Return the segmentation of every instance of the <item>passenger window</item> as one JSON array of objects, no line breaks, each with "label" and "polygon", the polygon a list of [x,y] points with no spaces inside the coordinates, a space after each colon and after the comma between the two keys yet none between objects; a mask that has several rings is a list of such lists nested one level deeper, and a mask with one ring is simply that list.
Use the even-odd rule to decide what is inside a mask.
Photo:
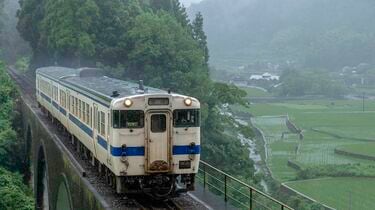
[{"label": "passenger window", "polygon": [[188,110],[176,110],[173,112],[174,120],[174,127],[199,127],[200,125],[200,115],[199,110],[195,109],[192,109]]},{"label": "passenger window", "polygon": [[100,116],[101,114],[100,118],[101,122],[100,120],[100,134],[103,136],[105,136],[105,114],[104,112],[100,112]]},{"label": "passenger window", "polygon": [[143,128],[144,126],[144,112],[139,110],[114,110],[113,113],[113,128],[130,128],[128,129],[135,128]]},{"label": "passenger window", "polygon": [[166,131],[166,116],[163,114],[155,114],[151,116],[151,131],[154,133],[162,133]]}]

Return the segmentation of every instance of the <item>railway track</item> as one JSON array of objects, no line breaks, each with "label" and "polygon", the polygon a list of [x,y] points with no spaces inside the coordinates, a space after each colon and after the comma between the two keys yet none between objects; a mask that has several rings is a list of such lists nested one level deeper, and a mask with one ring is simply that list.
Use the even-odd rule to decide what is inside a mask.
[{"label": "railway track", "polygon": [[185,209],[176,202],[170,199],[168,199],[161,201],[156,201],[151,199],[147,200],[143,198],[141,199],[137,198],[139,199],[134,199],[134,203],[139,206],[140,209],[143,210],[180,210]]},{"label": "railway track", "polygon": [[35,97],[35,88],[34,83],[35,85],[35,81],[34,79],[30,77],[26,77],[25,75],[22,75],[18,72],[12,67],[8,66],[8,68],[7,66],[8,72],[11,78],[15,80],[18,85],[22,88],[23,92],[24,92],[31,97]]}]

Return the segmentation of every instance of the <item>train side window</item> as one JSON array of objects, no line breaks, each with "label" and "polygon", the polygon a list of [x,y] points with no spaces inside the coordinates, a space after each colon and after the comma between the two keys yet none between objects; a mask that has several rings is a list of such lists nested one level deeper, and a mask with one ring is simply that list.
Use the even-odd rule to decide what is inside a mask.
[{"label": "train side window", "polygon": [[82,118],[82,121],[85,122],[86,122],[86,103],[84,102],[82,102],[82,116],[81,114]]},{"label": "train side window", "polygon": [[112,115],[113,120],[112,125],[113,123],[113,128],[126,128],[130,129],[139,128],[143,128],[144,126],[144,112],[140,110],[114,110],[113,113],[113,117]]},{"label": "train side window", "polygon": [[70,113],[73,113],[74,105],[74,103],[73,96],[70,96],[70,105],[69,109]]},{"label": "train side window", "polygon": [[180,110],[175,110],[173,113],[173,115],[174,127],[199,127],[200,125],[200,113],[198,109],[182,109]]},{"label": "train side window", "polygon": [[78,98],[75,98],[75,116],[78,117]]},{"label": "train side window", "polygon": [[81,119],[81,103],[82,103],[80,99],[78,99],[78,111],[77,115],[78,113],[78,118]]},{"label": "train side window", "polygon": [[92,128],[93,126],[93,112],[91,106],[90,108],[90,116],[89,114],[90,118],[90,122],[89,123]]},{"label": "train side window", "polygon": [[90,124],[90,109],[89,104],[86,103],[86,122],[89,126]]},{"label": "train side window", "polygon": [[70,112],[74,114],[74,97],[72,96],[70,96],[70,101],[71,105],[70,103],[71,107],[70,108]]},{"label": "train side window", "polygon": [[96,126],[99,133],[100,133],[100,114],[98,110],[97,115],[97,121]]},{"label": "train side window", "polygon": [[105,136],[105,114],[104,112],[100,112],[100,132],[102,136]]}]

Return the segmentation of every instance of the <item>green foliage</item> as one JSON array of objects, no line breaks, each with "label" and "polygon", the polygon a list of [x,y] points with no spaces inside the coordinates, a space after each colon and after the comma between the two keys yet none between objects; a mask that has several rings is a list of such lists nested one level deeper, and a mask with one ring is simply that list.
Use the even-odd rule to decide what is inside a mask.
[{"label": "green foliage", "polygon": [[201,51],[197,50],[197,44],[183,27],[171,16],[167,13],[163,12],[158,12],[157,14],[149,13],[145,13],[140,15],[135,18],[135,26],[129,32],[129,37],[133,46],[130,50],[129,59],[131,60],[130,64],[129,73],[130,77],[137,79],[143,78],[149,85],[164,88],[170,88],[174,91],[181,92],[189,92],[190,87],[194,87],[194,83],[200,84],[198,75],[207,81],[207,71],[202,66],[203,63]]},{"label": "green foliage", "polygon": [[34,202],[31,193],[23,183],[22,178],[19,174],[10,172],[11,171],[23,171],[24,163],[23,149],[22,151],[23,145],[21,139],[17,134],[13,127],[13,121],[16,113],[14,109],[13,102],[14,99],[17,95],[15,87],[10,78],[6,73],[4,64],[0,63],[0,198],[1,196],[0,205],[0,209],[11,210],[13,209],[30,210],[34,208]]},{"label": "green foliage", "polygon": [[290,69],[283,71],[281,78],[282,85],[278,93],[283,96],[293,96],[316,95],[324,95],[328,97],[337,98],[342,97],[347,91],[342,81],[335,81],[330,78],[328,72],[310,71],[301,71]]},{"label": "green foliage", "polygon": [[18,59],[17,60],[15,64],[15,68],[20,71],[24,73],[26,73],[27,70],[28,72],[30,62],[30,58],[28,57],[22,57]]},{"label": "green foliage", "polygon": [[0,167],[0,195],[1,199],[0,204],[0,209],[9,210],[17,209],[18,210],[30,210],[34,209],[34,202],[32,198],[32,194],[30,190],[23,184],[22,179],[20,175],[16,173],[12,173]]},{"label": "green foliage", "polygon": [[204,52],[205,62],[208,63],[209,59],[209,51],[207,45],[207,37],[203,29],[203,17],[201,13],[199,12],[198,12],[192,24],[193,34],[194,39],[198,42],[199,46],[203,51]]}]

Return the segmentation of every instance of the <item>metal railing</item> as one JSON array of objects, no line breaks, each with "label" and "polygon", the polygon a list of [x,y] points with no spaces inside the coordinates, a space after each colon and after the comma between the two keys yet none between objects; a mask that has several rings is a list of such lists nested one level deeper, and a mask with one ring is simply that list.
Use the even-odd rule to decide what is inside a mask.
[{"label": "metal railing", "polygon": [[197,176],[198,180],[202,183],[204,189],[208,189],[214,193],[224,197],[224,202],[229,202],[235,207],[240,209],[261,210],[287,210],[285,209],[293,210],[292,208],[283,203],[260,191],[243,182],[216,168],[203,161],[200,161],[200,165],[199,172]]}]

